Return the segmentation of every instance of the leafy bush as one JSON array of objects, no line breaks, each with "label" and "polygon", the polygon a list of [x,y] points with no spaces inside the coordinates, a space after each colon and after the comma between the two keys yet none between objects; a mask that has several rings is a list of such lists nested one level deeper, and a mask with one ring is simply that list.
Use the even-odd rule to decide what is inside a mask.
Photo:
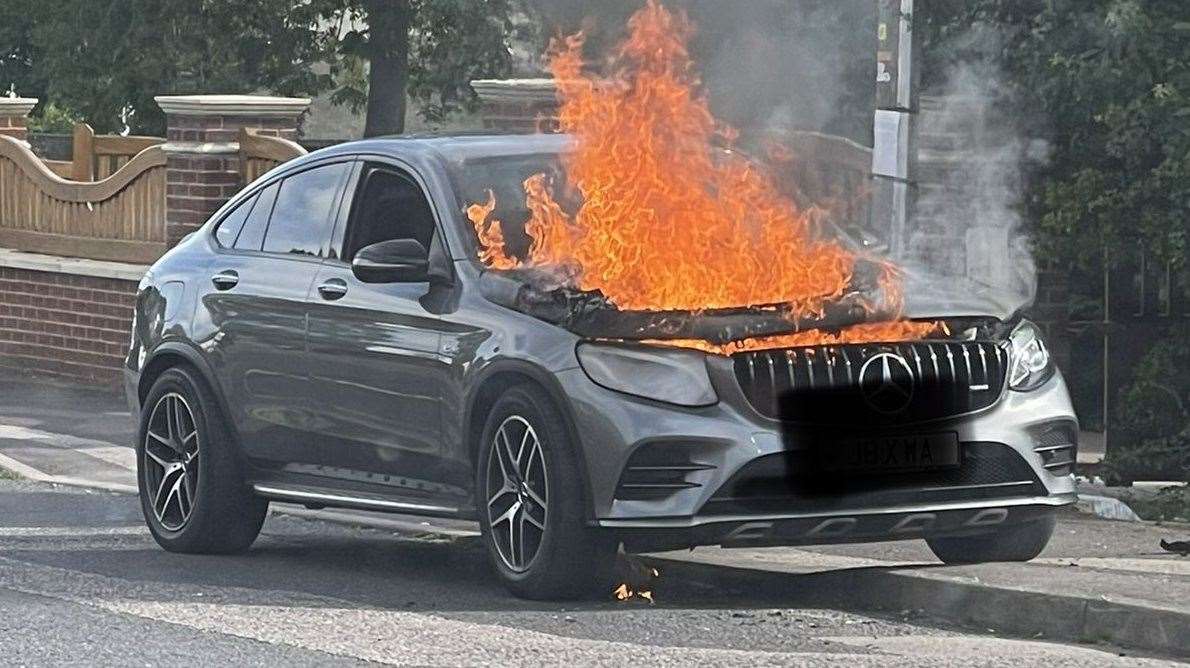
[{"label": "leafy bush", "polygon": [[1135,445],[1114,442],[1109,446],[1108,455],[1103,465],[1102,476],[1109,485],[1129,484],[1137,480],[1157,480],[1190,481],[1190,428],[1171,437],[1148,440]]},{"label": "leafy bush", "polygon": [[1165,334],[1164,338],[1147,351],[1135,368],[1133,382],[1120,393],[1116,409],[1115,424],[1117,439],[1126,443],[1136,443],[1173,436],[1187,426],[1190,416],[1187,409],[1190,404],[1190,348],[1187,344],[1190,334],[1184,326],[1170,328]]},{"label": "leafy bush", "polygon": [[1151,348],[1136,366],[1133,383],[1121,392],[1117,406],[1115,426],[1105,465],[1109,481],[1126,482],[1138,479],[1190,480],[1190,390],[1190,348],[1186,344],[1188,333],[1185,326],[1171,327],[1165,337]]},{"label": "leafy bush", "polygon": [[30,132],[44,133],[67,134],[71,133],[75,125],[82,120],[81,116],[73,110],[51,103],[42,108],[39,113],[29,118],[28,123],[28,128]]}]

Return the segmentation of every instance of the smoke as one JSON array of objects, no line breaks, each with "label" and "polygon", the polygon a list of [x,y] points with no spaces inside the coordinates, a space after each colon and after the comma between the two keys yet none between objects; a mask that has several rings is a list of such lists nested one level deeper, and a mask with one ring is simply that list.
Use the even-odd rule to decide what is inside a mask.
[{"label": "smoke", "polygon": [[[668,8],[686,11],[698,28],[691,49],[716,117],[748,134],[787,130],[805,130],[838,134],[870,146],[874,87],[870,76],[876,56],[876,4],[871,0],[663,0]],[[583,31],[587,38],[586,56],[593,65],[604,62],[609,48],[625,36],[627,19],[644,4],[644,0],[530,0],[545,22],[547,37]]]},{"label": "smoke", "polygon": [[[919,194],[910,228],[908,251],[910,261],[927,269],[937,289],[934,299],[978,301],[986,312],[1004,317],[1031,304],[1036,294],[1036,269],[1022,219],[1025,176],[1031,166],[1044,162],[1048,153],[1045,143],[1027,138],[1029,127],[1013,100],[1003,74],[992,57],[975,57],[952,65],[922,96],[919,124]],[[1001,41],[996,33],[976,25],[966,37],[966,53],[997,54]],[[955,290],[958,285],[968,285],[967,290]]]},{"label": "smoke", "polygon": [[745,3],[730,3],[702,0],[688,3],[691,16],[701,28],[693,48],[716,116],[747,133],[768,133],[795,130],[812,131],[843,136],[870,146],[875,87],[871,75],[876,57],[875,3],[870,0],[763,0]]}]

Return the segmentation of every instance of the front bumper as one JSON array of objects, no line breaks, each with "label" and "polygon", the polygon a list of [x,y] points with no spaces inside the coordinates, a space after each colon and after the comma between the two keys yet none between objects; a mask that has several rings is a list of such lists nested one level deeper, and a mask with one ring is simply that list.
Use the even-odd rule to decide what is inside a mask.
[{"label": "front bumper", "polygon": [[[1048,424],[1078,424],[1061,374],[1029,394],[1007,391],[993,407],[975,414],[897,429],[906,433],[956,432],[964,448],[974,444],[1001,446],[1022,462],[1032,485],[990,485],[952,486],[944,497],[902,487],[897,498],[842,493],[810,504],[791,498],[786,506],[724,510],[715,495],[744,468],[764,458],[802,452],[811,447],[805,434],[757,414],[740,391],[728,360],[714,357],[708,365],[721,402],[708,408],[685,409],[653,401],[632,398],[593,385],[578,368],[558,374],[573,410],[587,470],[594,524],[632,534],[676,537],[674,544],[804,544],[906,538],[923,535],[977,531],[994,524],[1026,521],[1076,500],[1073,475],[1064,471],[1059,476],[1046,469],[1046,458],[1037,448],[1036,430]],[[679,449],[700,466],[683,477],[690,486],[651,498],[626,498],[619,486],[624,471],[635,451],[659,445]]]}]

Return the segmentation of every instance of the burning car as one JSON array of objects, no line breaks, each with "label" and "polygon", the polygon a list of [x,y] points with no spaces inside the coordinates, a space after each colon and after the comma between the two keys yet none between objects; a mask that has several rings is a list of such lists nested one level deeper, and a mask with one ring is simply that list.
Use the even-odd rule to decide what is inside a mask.
[{"label": "burning car", "polygon": [[978,287],[955,284],[943,294],[914,267],[894,264],[780,192],[763,167],[731,147],[732,133],[715,122],[690,79],[682,22],[653,2],[636,17],[621,56],[626,68],[612,84],[583,75],[577,39],[560,46],[552,61],[562,100],[560,135],[377,139],[334,147],[282,166],[237,195],[200,230],[156,263],[141,285],[127,370],[127,395],[141,419],[138,455],[143,512],[154,536],[164,548],[187,553],[244,550],[256,538],[269,501],[478,519],[497,574],[514,593],[529,597],[571,597],[603,583],[619,545],[641,552],[699,546],[795,545],[923,538],[944,562],[1032,559],[1047,545],[1057,508],[1073,502],[1078,427],[1064,383],[1035,325],[977,300]]}]

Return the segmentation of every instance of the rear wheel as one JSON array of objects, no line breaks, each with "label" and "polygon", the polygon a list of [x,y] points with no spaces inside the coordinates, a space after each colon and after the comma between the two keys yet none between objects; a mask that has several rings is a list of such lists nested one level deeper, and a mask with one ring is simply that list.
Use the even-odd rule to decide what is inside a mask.
[{"label": "rear wheel", "polygon": [[587,526],[583,491],[586,487],[581,475],[576,452],[564,424],[549,398],[534,386],[517,386],[506,391],[489,413],[480,444],[477,471],[477,496],[481,528],[493,565],[504,584],[517,596],[533,599],[564,599],[588,595],[609,584],[616,546],[612,537]]},{"label": "rear wheel", "polygon": [[204,382],[185,366],[166,370],[155,382],[146,399],[142,413],[137,450],[139,492],[144,518],[155,540],[166,550],[188,553],[234,553],[247,549],[257,536],[267,512],[268,502],[255,496],[244,482],[234,446],[216,401]]},{"label": "rear wheel", "polygon": [[1041,519],[1001,528],[991,533],[965,537],[928,538],[927,543],[936,556],[946,564],[964,564],[994,562],[1024,562],[1036,558],[1048,544],[1056,525],[1056,516],[1051,513]]}]

